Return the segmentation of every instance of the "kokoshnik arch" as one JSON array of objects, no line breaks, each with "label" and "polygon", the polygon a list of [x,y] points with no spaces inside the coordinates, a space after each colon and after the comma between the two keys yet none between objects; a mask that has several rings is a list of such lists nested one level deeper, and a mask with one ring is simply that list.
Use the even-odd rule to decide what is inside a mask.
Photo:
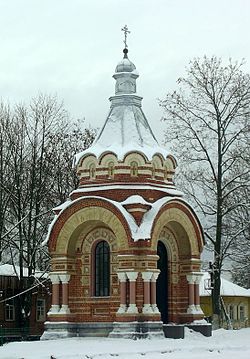
[{"label": "kokoshnik arch", "polygon": [[177,164],[175,158],[159,145],[141,108],[142,97],[136,94],[136,80],[139,76],[135,66],[128,58],[128,50],[125,42],[124,56],[116,67],[113,77],[115,81],[115,95],[109,98],[111,104],[109,114],[95,141],[91,147],[75,156],[74,163],[79,180],[79,187],[71,193],[65,203],[54,209],[55,217],[49,228],[47,239],[51,260],[52,306],[48,313],[48,319],[43,338],[94,335],[117,337],[135,337],[162,336],[164,331],[166,336],[176,336],[170,328],[182,328],[184,324],[201,328],[205,325],[199,300],[200,264],[200,256],[204,243],[201,226],[194,212],[174,185],[173,178]]}]

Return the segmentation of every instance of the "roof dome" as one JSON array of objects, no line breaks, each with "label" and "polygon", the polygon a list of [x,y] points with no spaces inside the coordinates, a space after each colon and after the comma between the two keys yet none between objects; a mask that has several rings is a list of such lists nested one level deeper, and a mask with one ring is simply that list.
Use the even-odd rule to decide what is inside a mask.
[{"label": "roof dome", "polygon": [[115,73],[124,72],[132,72],[137,69],[136,68],[134,64],[129,60],[127,55],[128,51],[125,47],[124,51],[123,49],[124,57],[117,65],[115,71]]}]

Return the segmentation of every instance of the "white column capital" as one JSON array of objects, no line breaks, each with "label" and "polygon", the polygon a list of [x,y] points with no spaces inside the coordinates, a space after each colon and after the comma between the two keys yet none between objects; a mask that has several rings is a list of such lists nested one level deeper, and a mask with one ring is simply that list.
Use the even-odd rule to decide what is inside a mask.
[{"label": "white column capital", "polygon": [[50,274],[49,272],[49,277],[53,285],[54,284],[58,284],[60,283],[60,279],[58,273],[55,273],[51,272]]},{"label": "white column capital", "polygon": [[67,284],[69,282],[70,278],[70,274],[62,273],[60,273],[58,274],[60,279],[62,283],[63,284]]},{"label": "white column capital", "polygon": [[195,278],[195,284],[200,284],[200,283],[202,279],[203,273],[201,272],[198,272],[194,273],[196,277]]},{"label": "white column capital", "polygon": [[196,277],[195,273],[189,273],[191,274],[187,274],[186,277],[189,284],[194,284],[196,279]]},{"label": "white column capital", "polygon": [[127,276],[126,272],[117,272],[117,275],[120,282],[126,282],[127,278]]},{"label": "white column capital", "polygon": [[138,272],[126,272],[126,274],[130,282],[135,282],[138,276]]},{"label": "white column capital", "polygon": [[156,281],[160,273],[159,271],[157,272],[153,272],[152,275],[151,281],[153,282],[157,282]]},{"label": "white column capital", "polygon": [[141,272],[142,276],[142,278],[144,281],[145,282],[150,282],[151,278],[152,278],[153,272]]}]

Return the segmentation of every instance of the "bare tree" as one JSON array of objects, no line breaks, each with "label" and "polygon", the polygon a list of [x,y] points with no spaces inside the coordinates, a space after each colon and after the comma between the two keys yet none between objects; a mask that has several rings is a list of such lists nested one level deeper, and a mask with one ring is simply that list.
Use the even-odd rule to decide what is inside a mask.
[{"label": "bare tree", "polygon": [[[206,236],[212,245],[214,252],[214,281],[212,294],[214,318],[220,318],[221,313],[220,296],[220,279],[223,263],[234,240],[237,236],[237,230],[230,225],[229,217],[237,210],[241,211],[242,206],[246,205],[247,198],[241,199],[236,195],[249,185],[248,180],[249,168],[246,163],[243,151],[249,151],[249,132],[250,98],[250,76],[241,71],[243,63],[234,63],[230,60],[227,66],[223,66],[221,60],[215,57],[210,58],[204,57],[204,59],[195,59],[191,61],[185,77],[178,80],[179,89],[171,94],[167,94],[166,98],[160,102],[166,113],[165,119],[167,127],[165,135],[166,142],[172,144],[172,151],[177,154],[180,159],[180,167],[183,189],[189,196],[202,216]],[[233,170],[237,166],[238,172]],[[237,165],[240,160],[241,166]]]},{"label": "bare tree", "polygon": [[[75,125],[70,119],[62,104],[58,103],[55,97],[41,95],[31,101],[29,106],[21,104],[16,106],[12,112],[12,119],[11,126],[6,127],[4,134],[9,141],[2,145],[3,151],[9,153],[8,159],[1,162],[2,166],[6,166],[0,174],[4,177],[1,181],[2,195],[0,205],[0,217],[7,207],[8,215],[4,217],[6,225],[0,224],[1,242],[5,247],[4,255],[7,260],[20,267],[19,275],[19,292],[23,292],[27,287],[31,287],[34,283],[34,274],[37,269],[46,269],[46,262],[48,265],[48,257],[46,249],[40,246],[46,234],[52,208],[65,200],[70,191],[76,187],[76,176],[72,169],[73,155],[94,139],[95,131],[90,129],[85,129]],[[28,325],[31,302],[31,292],[27,291],[24,295],[20,296],[19,311],[20,324]],[[28,281],[24,274],[24,268],[28,268]]]},{"label": "bare tree", "polygon": [[12,194],[7,185],[7,181],[11,176],[9,165],[10,157],[12,151],[12,147],[8,137],[9,131],[12,126],[12,122],[13,120],[11,116],[9,107],[2,103],[0,105],[0,262],[2,259],[2,254],[5,250],[3,238],[3,234],[7,231],[8,225],[8,214],[10,202]]}]

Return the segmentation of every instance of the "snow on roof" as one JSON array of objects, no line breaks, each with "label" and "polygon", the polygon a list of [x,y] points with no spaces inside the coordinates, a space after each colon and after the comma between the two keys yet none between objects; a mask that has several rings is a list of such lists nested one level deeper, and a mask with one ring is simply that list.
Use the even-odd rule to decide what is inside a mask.
[{"label": "snow on roof", "polygon": [[66,201],[59,205],[53,208],[53,211],[60,211],[68,206],[71,202],[71,200],[66,200]]},{"label": "snow on roof", "polygon": [[[147,212],[145,214],[143,217],[142,223],[138,226],[133,216],[129,213],[127,211],[123,206],[124,203],[122,203],[112,200],[98,196],[85,196],[76,199],[72,201],[67,201],[67,203],[57,215],[56,214],[48,229],[48,232],[46,238],[41,245],[44,245],[48,243],[51,232],[60,215],[68,208],[72,205],[83,199],[98,199],[107,202],[112,203],[123,215],[127,222],[131,232],[131,236],[134,241],[142,240],[146,240],[150,239],[151,235],[152,226],[154,221],[154,219],[157,214],[162,206],[167,203],[174,200],[179,200],[179,197],[166,196],[158,200],[152,204],[152,208]],[[131,201],[130,197],[127,201]],[[187,202],[181,200],[185,203]]]},{"label": "snow on roof", "polygon": [[[20,276],[20,267],[16,265],[14,266],[11,264],[1,264],[0,262],[0,276]],[[42,272],[40,271],[36,271],[35,273],[35,277],[47,277],[47,273]],[[28,268],[24,267],[23,269],[23,273],[24,277],[28,277]]]},{"label": "snow on roof", "polygon": [[177,190],[171,186],[166,186],[158,185],[160,186],[148,184],[138,184],[134,185],[134,184],[129,185],[131,184],[122,185],[118,183],[117,185],[115,184],[100,185],[96,185],[96,186],[92,184],[88,187],[89,186],[84,186],[84,188],[79,188],[73,191],[72,191],[71,195],[75,193],[96,192],[94,191],[117,190],[118,186],[119,188],[120,189],[125,189],[142,190],[140,189],[147,190],[156,190],[161,191],[169,195],[182,197],[184,193],[178,190]]},{"label": "snow on roof", "polygon": [[152,207],[152,203],[147,202],[142,196],[138,195],[134,195],[130,196],[125,200],[122,202],[121,203],[122,205],[133,204],[142,204],[151,205]]},{"label": "snow on roof", "polygon": [[[246,297],[250,297],[250,290],[242,287],[221,277],[221,295],[224,296],[235,296]],[[211,290],[205,288],[208,288],[208,284],[210,283],[210,275],[208,272],[204,272],[202,279],[199,286],[200,296],[210,296],[211,294]]]},{"label": "snow on roof", "polygon": [[123,160],[127,153],[138,151],[142,152],[150,161],[155,154],[159,153],[165,158],[169,155],[169,151],[165,148],[160,146],[159,145],[149,125],[145,116],[140,107],[133,105],[128,106],[122,105],[113,107],[103,127],[97,136],[95,142],[87,149],[75,155],[74,162],[76,166],[82,157],[87,154],[92,154],[99,158],[101,154],[108,151],[116,154],[119,160]]},{"label": "snow on roof", "polygon": [[111,105],[109,113],[105,122],[102,128],[99,132],[93,144],[87,149],[75,155],[74,162],[75,167],[84,155],[88,154],[92,154],[99,158],[105,151],[110,151],[116,154],[119,160],[123,160],[127,153],[138,151],[143,152],[150,161],[156,153],[161,153],[165,159],[170,154],[166,148],[159,146],[145,115],[142,110],[141,105],[142,97],[136,95],[136,85],[135,80],[138,75],[134,76],[135,66],[126,57],[117,65],[122,64],[120,70],[123,69],[125,77],[116,74],[114,77],[116,79],[115,96],[110,97]]}]

